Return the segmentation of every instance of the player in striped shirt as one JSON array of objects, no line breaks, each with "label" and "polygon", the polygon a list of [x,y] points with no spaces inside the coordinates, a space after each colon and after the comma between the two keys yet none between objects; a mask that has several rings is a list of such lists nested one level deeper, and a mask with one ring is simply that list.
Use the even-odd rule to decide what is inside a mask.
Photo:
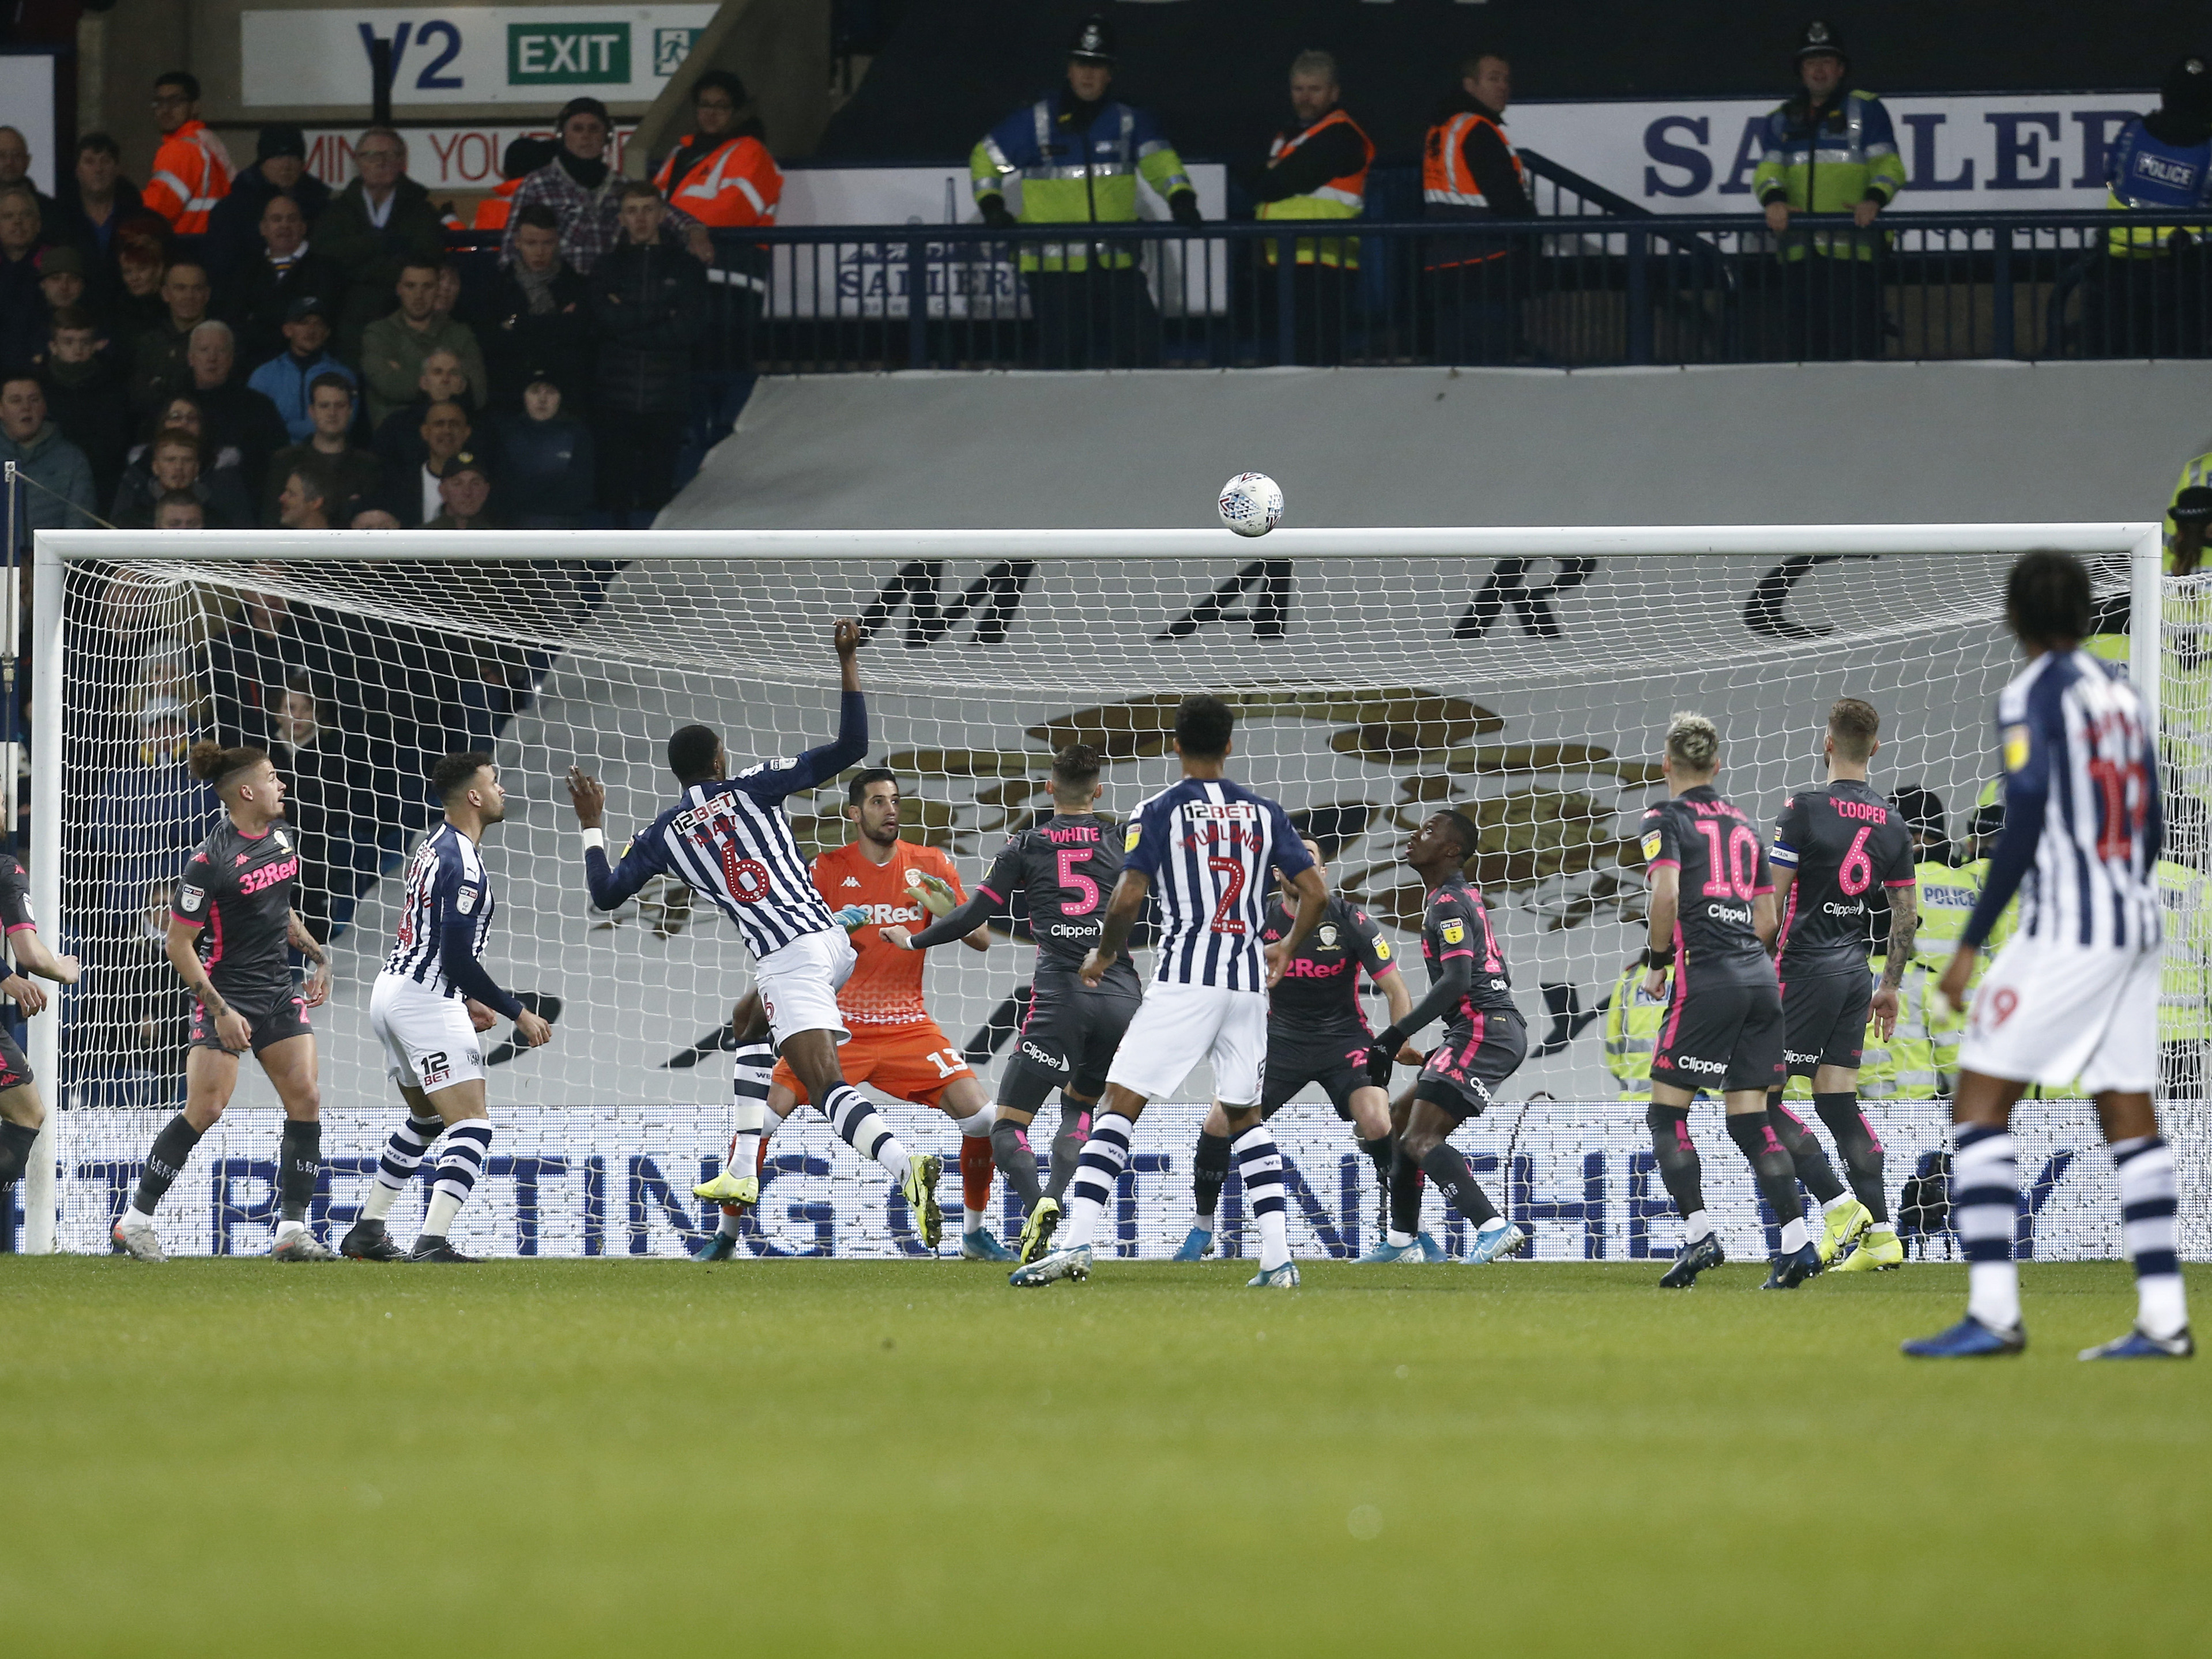
[{"label": "player in striped shirt", "polygon": [[2164,843],[2156,750],[2140,700],[2115,668],[2078,647],[2093,624],[2088,573],[2064,552],[2037,551],[2017,560],[2007,580],[2006,619],[2029,661],[1998,696],[1996,721],[2004,772],[2004,826],[1982,891],[1939,987],[1953,1006],[1964,1002],[1978,954],[2016,890],[2022,899],[2020,923],[1973,994],[1953,1111],[1952,1215],[1971,1273],[1967,1316],[1946,1332],[1902,1345],[1910,1357],[2004,1356],[2025,1348],[2013,1244],[2020,1193],[2009,1114],[2029,1082],[2063,1087],[2077,1078],[2093,1095],[2117,1170],[2124,1251],[2136,1267],[2139,1315],[2130,1334],[2081,1353],[2082,1359],[2187,1358],[2194,1352],[2177,1251],[2175,1161],[2154,1112],[2164,926],[2155,869]]},{"label": "player in striped shirt", "polygon": [[[445,807],[445,819],[416,848],[404,876],[395,943],[371,992],[368,1014],[409,1115],[388,1139],[358,1220],[340,1244],[341,1254],[356,1260],[448,1263],[473,1261],[449,1243],[451,1228],[485,1167],[493,1136],[479,1036],[501,1015],[512,1020],[517,1044],[534,1048],[550,1041],[550,1024],[495,981],[481,963],[496,904],[480,851],[485,830],[505,817],[506,796],[491,756],[470,750],[446,757],[432,769],[431,787]],[[386,1220],[397,1199],[441,1133],[446,1140],[422,1230],[411,1251],[402,1252],[388,1235]]]},{"label": "player in striped shirt", "polygon": [[[1130,1024],[1108,1072],[1106,1092],[1069,1194],[1069,1217],[1059,1247],[1017,1269],[1009,1282],[1024,1287],[1088,1277],[1097,1231],[1129,1154],[1135,1123],[1147,1103],[1178,1086],[1200,1060],[1210,1061],[1260,1237],[1260,1269],[1251,1285],[1289,1289],[1299,1281],[1289,1254],[1281,1158],[1261,1111],[1267,1035],[1267,988],[1280,980],[1290,958],[1321,918],[1327,904],[1327,886],[1279,805],[1224,777],[1235,714],[1219,697],[1188,696],[1176,713],[1174,746],[1182,761],[1182,780],[1139,805],[1125,836],[1126,859],[1098,938],[1079,970],[1085,985],[1100,985],[1117,959],[1149,893],[1158,937],[1154,984]],[[1289,929],[1262,950],[1271,866],[1298,900]]]},{"label": "player in striped shirt", "polygon": [[657,875],[672,876],[708,899],[736,926],[755,960],[756,984],[734,1010],[733,1134],[724,1176],[694,1189],[698,1196],[728,1205],[754,1204],[770,1076],[779,1054],[840,1136],[897,1180],[932,1248],[943,1222],[935,1191],[943,1160],[911,1155],[841,1069],[836,1045],[848,1036],[837,999],[858,958],[854,945],[813,883],[783,808],[787,797],[817,787],[865,757],[868,720],[858,671],[859,626],[848,618],[832,629],[842,686],[836,739],[791,757],[758,763],[732,777],[722,739],[703,725],[682,727],[668,741],[668,763],[684,794],[635,838],[611,866],[605,850],[604,787],[577,768],[570,767],[567,781],[584,838],[586,880],[592,905],[603,910],[617,908]]}]

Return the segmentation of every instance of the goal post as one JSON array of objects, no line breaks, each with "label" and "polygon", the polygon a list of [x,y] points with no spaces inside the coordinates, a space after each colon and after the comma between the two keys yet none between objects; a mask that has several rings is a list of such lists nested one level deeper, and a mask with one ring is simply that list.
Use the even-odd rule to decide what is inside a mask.
[{"label": "goal post", "polygon": [[[494,1069],[492,1099],[529,1119],[502,1198],[483,1207],[508,1248],[661,1253],[690,1224],[690,1179],[720,1147],[727,1084],[715,1028],[750,974],[733,931],[683,893],[652,890],[610,919],[586,914],[560,769],[575,759],[606,778],[616,838],[645,823],[673,793],[659,760],[670,729],[700,718],[725,732],[733,765],[823,741],[834,716],[831,619],[866,619],[871,762],[901,774],[910,837],[944,848],[972,884],[1004,836],[1039,808],[1052,750],[1080,737],[1107,755],[1105,811],[1117,817],[1168,781],[1165,727],[1180,694],[1211,690],[1239,708],[1237,775],[1283,799],[1395,945],[1418,945],[1419,893],[1395,856],[1410,822],[1443,804],[1469,809],[1486,838],[1473,866],[1501,915],[1518,999],[1540,1050],[1507,1093],[1552,1099],[1468,1128],[1551,1254],[1647,1253],[1667,1231],[1605,1054],[1604,1011],[1642,918],[1632,836],[1668,711],[1701,706],[1723,725],[1726,791],[1768,825],[1789,788],[1817,778],[1819,719],[1836,695],[1869,695],[1885,718],[1876,787],[1930,787],[1959,826],[1992,775],[1990,701],[2017,662],[1998,621],[2003,568],[2021,551],[2063,547],[2092,562],[2103,599],[2131,601],[2130,670],[2156,709],[2162,583],[2156,523],[1285,529],[1249,541],[1224,530],[39,532],[34,547],[32,805],[33,904],[63,949],[83,945],[88,982],[31,1022],[30,1056],[51,1109],[25,1199],[27,1249],[92,1249],[135,1137],[172,1107],[175,1073],[139,1036],[162,1021],[163,969],[129,933],[169,851],[198,839],[190,799],[155,781],[180,730],[260,738],[297,705],[307,737],[278,763],[321,768],[314,924],[334,937],[340,989],[318,1027],[342,1205],[390,1108],[362,1009],[384,948],[392,872],[428,820],[422,774],[447,748],[485,747],[507,773],[518,805],[486,845],[501,905],[490,951],[495,974],[561,1006],[553,1046]],[[851,1158],[796,1120],[771,1249],[834,1237],[838,1253],[897,1252],[905,1240]],[[1025,934],[930,968],[932,1011],[988,1087],[1007,1053],[1030,961]],[[245,1139],[191,1178],[211,1249],[252,1237],[267,1197]],[[1342,1133],[1326,1107],[1301,1111],[1312,1228],[1353,1226],[1352,1182],[1333,1185]],[[2118,1239],[2095,1196],[2047,1218],[2061,1252],[2111,1255]],[[839,789],[790,803],[810,852],[849,840]],[[1899,1099],[1893,1153],[1941,1143],[1934,1103]],[[1185,1144],[1137,1176],[1171,1195],[1188,1167]],[[91,799],[116,778],[155,818],[125,819]],[[936,1145],[945,1121],[891,1112],[895,1126]],[[2054,1158],[2081,1139],[2079,1109],[2048,1130]],[[268,1099],[248,1063],[240,1115]],[[1147,1205],[1162,1227],[1183,1212],[1172,1195]],[[2187,1236],[2203,1254],[2201,1197]]]}]

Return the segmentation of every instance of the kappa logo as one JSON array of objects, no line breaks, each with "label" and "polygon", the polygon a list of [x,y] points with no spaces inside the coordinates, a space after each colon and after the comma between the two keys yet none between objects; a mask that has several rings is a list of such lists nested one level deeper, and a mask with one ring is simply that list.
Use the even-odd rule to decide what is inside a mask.
[{"label": "kappa logo", "polygon": [[842,879],[842,888],[859,889],[862,884],[857,878],[849,875]]},{"label": "kappa logo", "polygon": [[248,862],[250,854],[242,852],[234,855],[234,866],[242,866]]}]

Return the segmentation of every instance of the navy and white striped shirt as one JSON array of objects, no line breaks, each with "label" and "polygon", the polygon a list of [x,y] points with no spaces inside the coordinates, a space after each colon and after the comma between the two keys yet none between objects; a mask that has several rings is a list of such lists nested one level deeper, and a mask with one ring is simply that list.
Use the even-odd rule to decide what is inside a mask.
[{"label": "navy and white striped shirt", "polygon": [[587,848],[585,870],[592,904],[602,910],[617,908],[658,874],[673,876],[713,902],[737,927],[757,960],[808,934],[834,931],[838,926],[811,879],[781,805],[787,795],[826,783],[865,757],[866,744],[866,700],[857,692],[843,694],[838,738],[791,759],[761,763],[732,778],[694,785],[624,849],[618,864],[610,866],[603,849]]},{"label": "navy and white striped shirt", "polygon": [[496,903],[477,844],[449,823],[441,824],[419,845],[406,871],[396,942],[382,970],[386,975],[410,980],[441,997],[476,999],[511,1019],[522,1011],[520,1001],[499,987],[480,963]]},{"label": "navy and white striped shirt", "polygon": [[1127,827],[1125,869],[1143,872],[1150,880],[1157,934],[1157,981],[1265,992],[1262,944],[1271,866],[1289,880],[1313,864],[1281,805],[1231,781],[1186,778],[1139,805]]},{"label": "navy and white striped shirt", "polygon": [[1961,937],[1969,945],[1982,946],[2016,890],[2022,893],[2021,934],[2073,946],[2142,949],[2162,942],[2161,906],[2154,873],[2164,840],[2156,761],[2137,696],[2113,666],[2078,648],[2070,653],[2046,653],[2026,666],[2000,694],[1996,722],[2004,769],[2005,823],[1980,896]]}]

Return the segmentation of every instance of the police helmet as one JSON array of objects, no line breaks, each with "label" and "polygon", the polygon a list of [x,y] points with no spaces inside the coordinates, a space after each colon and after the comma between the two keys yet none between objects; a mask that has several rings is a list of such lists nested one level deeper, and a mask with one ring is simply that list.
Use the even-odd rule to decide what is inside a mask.
[{"label": "police helmet", "polygon": [[2212,520],[2212,487],[2191,486],[2179,492],[2166,514],[2176,523],[2193,522],[2201,523]]},{"label": "police helmet", "polygon": [[1072,60],[1111,65],[1115,61],[1116,44],[1112,27],[1103,15],[1093,14],[1083,20],[1077,28],[1068,50],[1068,56]]},{"label": "police helmet", "polygon": [[1843,59],[1848,59],[1839,33],[1827,22],[1816,19],[1808,24],[1795,57],[1797,63],[1817,56],[1832,56]]},{"label": "police helmet", "polygon": [[2193,55],[2180,59],[2170,69],[2162,83],[2160,95],[2162,107],[2172,113],[2199,120],[2212,120],[2212,68],[2203,58]]}]

